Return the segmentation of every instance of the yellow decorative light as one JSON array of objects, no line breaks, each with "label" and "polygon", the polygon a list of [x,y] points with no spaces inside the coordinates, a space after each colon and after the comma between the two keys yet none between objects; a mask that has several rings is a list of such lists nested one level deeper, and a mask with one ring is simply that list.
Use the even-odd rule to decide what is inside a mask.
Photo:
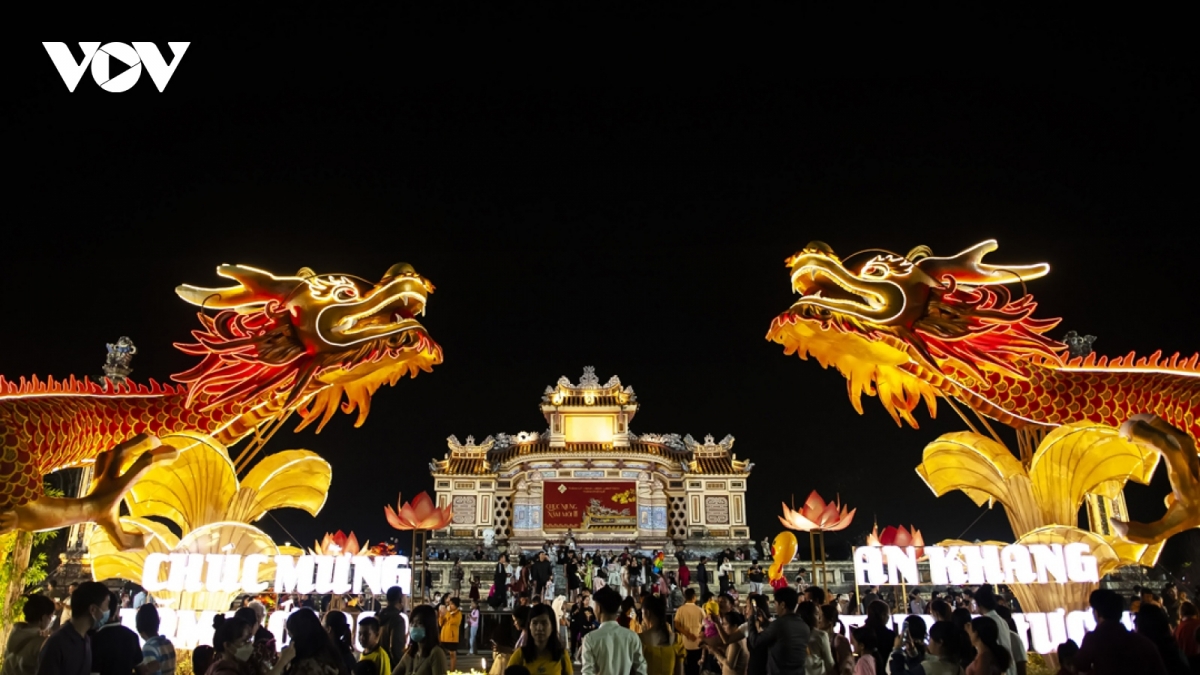
[{"label": "yellow decorative light", "polygon": [[[121,578],[143,583],[142,571],[147,555],[154,553],[180,553],[252,555],[304,555],[300,548],[276,545],[266,533],[251,524],[273,509],[285,507],[298,508],[314,516],[323,508],[331,480],[330,464],[308,450],[286,450],[265,457],[239,482],[225,446],[202,434],[185,433],[162,437],[162,442],[179,450],[179,458],[170,466],[155,465],[132,486],[124,499],[131,516],[120,518],[124,528],[142,532],[146,543],[144,548],[125,552],[102,530],[94,530],[88,542],[95,579]],[[173,592],[164,590],[151,592],[158,602],[175,609],[227,609],[237,592]],[[259,582],[274,578],[274,562],[259,567]],[[180,537],[154,518],[169,519],[183,533]]]},{"label": "yellow decorative light", "polygon": [[[1159,457],[1153,452],[1123,438],[1115,428],[1089,423],[1075,423],[1056,428],[1040,443],[1027,468],[1004,446],[991,438],[969,432],[947,433],[924,449],[924,460],[916,471],[938,497],[958,489],[979,505],[1003,504],[1018,545],[1086,543],[1097,560],[1100,577],[1126,565],[1155,566],[1164,542],[1136,544],[1122,540],[1114,533],[1106,536],[1077,527],[1078,512],[1088,494],[1117,497],[1129,479],[1144,484],[1150,480]],[[1085,607],[1094,584],[1037,585],[1014,584],[1010,586],[1026,610],[1048,612],[1063,607]]]}]

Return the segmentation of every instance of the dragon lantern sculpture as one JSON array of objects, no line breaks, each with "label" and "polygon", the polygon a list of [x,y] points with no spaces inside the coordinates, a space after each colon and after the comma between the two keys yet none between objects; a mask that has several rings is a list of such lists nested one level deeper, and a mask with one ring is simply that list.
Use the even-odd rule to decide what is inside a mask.
[{"label": "dragon lantern sculpture", "polygon": [[[297,431],[319,420],[318,433],[339,408],[348,413],[358,410],[357,427],[366,420],[372,395],[381,387],[442,362],[442,351],[415,317],[422,315],[433,285],[407,264],[396,264],[375,283],[348,276],[315,274],[306,267],[293,276],[280,276],[242,265],[220,265],[216,273],[237,283],[222,289],[180,285],[175,292],[187,302],[216,312],[198,314],[202,327],[192,332],[195,342],[175,346],[202,361],[193,368],[172,377],[178,384],[95,383],[75,378],[0,382],[0,532],[49,530],[94,521],[122,551],[143,547],[143,535],[120,527],[118,505],[132,483],[155,463],[173,460],[179,451],[158,441],[158,436],[187,432],[207,435],[228,446],[253,435],[235,462],[244,471],[266,440],[295,411],[304,418]],[[95,461],[95,480],[89,494],[76,500],[44,496],[41,483],[46,473]]]},{"label": "dragon lantern sculpture", "polygon": [[786,353],[815,358],[824,368],[833,365],[847,380],[850,403],[862,414],[861,395],[876,396],[896,422],[918,427],[912,413],[924,400],[932,417],[938,396],[1019,430],[1037,427],[1046,430],[1073,423],[1097,424],[1120,430],[1122,437],[1141,447],[1155,465],[1159,455],[1167,460],[1173,491],[1167,499],[1167,515],[1151,524],[1111,520],[1115,533],[1134,543],[1152,544],[1200,524],[1200,465],[1193,442],[1200,430],[1200,357],[1162,359],[1160,351],[1144,358],[1067,357],[1067,345],[1045,336],[1060,320],[1033,318],[1036,304],[1030,294],[1014,297],[1006,286],[1036,279],[1049,273],[1049,265],[993,265],[982,261],[998,244],[990,239],[950,257],[937,257],[923,245],[904,255],[873,249],[842,259],[823,242],[813,242],[787,260],[793,290],[802,297],[773,321],[766,338],[782,345]]}]

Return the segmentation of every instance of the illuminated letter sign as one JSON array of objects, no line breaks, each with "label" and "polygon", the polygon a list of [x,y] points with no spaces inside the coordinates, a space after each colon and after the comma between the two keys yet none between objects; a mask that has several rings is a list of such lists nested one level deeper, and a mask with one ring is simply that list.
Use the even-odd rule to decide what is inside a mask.
[{"label": "illuminated letter sign", "polygon": [[[409,594],[412,576],[407,557],[398,555],[376,558],[344,554],[340,556],[324,556],[306,555],[297,557],[280,555],[274,557],[275,571],[273,590],[277,593],[309,592],[361,593],[384,594],[391,586],[399,586]],[[267,555],[255,554],[246,556],[178,553],[169,555],[156,553],[147,555],[143,570],[142,585],[149,591],[191,591],[260,593],[272,585],[259,580],[259,568],[272,560]],[[160,580],[164,566],[168,568],[166,582]]]},{"label": "illuminated letter sign", "polygon": [[[1099,581],[1097,561],[1086,544],[1077,542],[1064,546],[1059,544],[1026,546],[1015,544],[1003,547],[988,545],[940,547],[925,547],[924,552],[928,556],[930,575],[929,583],[945,585],[1084,583],[1095,583]],[[854,560],[855,574],[860,585],[917,585],[921,584],[913,548],[862,546],[855,549]]]}]

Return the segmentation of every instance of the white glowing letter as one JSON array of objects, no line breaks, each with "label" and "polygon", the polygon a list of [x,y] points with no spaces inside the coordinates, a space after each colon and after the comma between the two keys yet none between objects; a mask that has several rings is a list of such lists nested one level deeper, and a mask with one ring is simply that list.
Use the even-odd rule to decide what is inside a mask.
[{"label": "white glowing letter", "polygon": [[316,561],[316,556],[309,555],[299,556],[299,558],[296,563],[295,570],[297,581],[297,592],[302,593],[311,593],[315,591],[314,572]]},{"label": "white glowing letter", "polygon": [[213,592],[219,592],[222,590],[221,585],[222,580],[221,575],[224,568],[225,556],[216,554],[207,554],[205,557],[207,564],[204,587],[206,591]]},{"label": "white glowing letter", "polygon": [[147,593],[164,590],[166,587],[166,582],[160,581],[161,567],[162,563],[169,563],[170,558],[167,554],[159,553],[149,553],[146,557],[144,564],[141,584]]},{"label": "white glowing letter", "polygon": [[333,571],[332,588],[332,593],[343,594],[350,592],[352,586],[349,578],[351,567],[351,556],[347,554],[336,557]]},{"label": "white glowing letter", "polygon": [[984,563],[979,546],[964,546],[960,548],[966,562],[968,583],[972,585],[981,585],[987,582],[984,569]]},{"label": "white glowing letter", "polygon": [[203,554],[187,554],[186,571],[184,586],[184,590],[190,592],[199,592],[205,590],[203,573],[206,556]]},{"label": "white glowing letter", "polygon": [[1033,570],[1032,563],[1029,551],[1026,547],[1019,545],[1008,545],[1001,551],[1000,556],[1004,571],[1005,579],[1004,583],[1011,584],[1015,583],[1028,584],[1036,583],[1038,579],[1037,575]]},{"label": "white glowing letter", "polygon": [[364,580],[369,587],[371,594],[381,595],[386,593],[386,588],[381,587],[380,574],[383,568],[384,559],[379,559],[377,565],[372,558],[364,556],[356,556],[353,560],[354,569],[351,593],[365,593],[363,587]]},{"label": "white glowing letter", "polygon": [[297,559],[291,556],[281,555],[275,556],[276,571],[274,589],[276,593],[295,593],[298,585]]},{"label": "white glowing letter", "polygon": [[175,592],[183,592],[185,588],[185,581],[187,569],[187,564],[188,554],[184,553],[175,553],[169,555],[170,563],[170,567],[168,577],[165,586],[168,591]]},{"label": "white glowing letter", "polygon": [[332,556],[322,556],[314,556],[316,572],[316,578],[313,587],[315,592],[324,594],[333,592],[334,574],[334,568],[335,558]]},{"label": "white glowing letter", "polygon": [[888,578],[883,566],[883,556],[880,548],[871,546],[865,546],[856,548],[854,562],[855,572],[858,583],[869,585],[880,585],[888,583]]},{"label": "white glowing letter", "polygon": [[1005,583],[1005,575],[1001,565],[998,547],[990,545],[979,546],[984,565],[984,573],[988,583],[995,584],[1001,584]]},{"label": "white glowing letter", "polygon": [[1087,544],[1080,542],[1067,544],[1064,548],[1065,562],[1068,576],[1071,581],[1082,583],[1097,583],[1099,579],[1096,559],[1091,554],[1091,549]]},{"label": "white glowing letter", "polygon": [[[916,557],[915,548],[910,546],[905,548],[893,546],[883,546],[883,556],[887,559],[888,575],[888,583],[895,585],[901,583],[912,585],[919,585],[920,581]],[[903,580],[899,579],[902,575]]]},{"label": "white glowing letter", "polygon": [[244,592],[253,593],[260,593],[266,590],[268,584],[258,580],[260,566],[269,561],[268,556],[261,554],[252,554],[245,557],[243,564],[242,572],[241,587]]},{"label": "white glowing letter", "polygon": [[1035,563],[1039,583],[1049,583],[1047,572],[1054,577],[1054,583],[1066,583],[1068,579],[1066,573],[1066,566],[1061,544],[1046,545],[1042,544],[1033,544],[1028,547]]}]

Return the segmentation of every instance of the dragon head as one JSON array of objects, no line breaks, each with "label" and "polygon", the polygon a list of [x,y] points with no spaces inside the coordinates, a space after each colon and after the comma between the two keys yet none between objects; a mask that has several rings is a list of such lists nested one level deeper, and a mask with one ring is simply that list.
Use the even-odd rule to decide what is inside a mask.
[{"label": "dragon head", "polygon": [[940,385],[957,374],[975,375],[986,384],[985,371],[998,370],[1023,378],[1018,362],[1032,355],[1058,361],[1065,346],[1043,335],[1058,323],[1058,319],[1033,319],[1036,304],[1028,293],[1014,300],[1004,285],[1039,278],[1049,272],[1048,264],[1018,266],[985,264],[981,259],[998,246],[990,239],[951,257],[936,257],[923,245],[904,255],[873,249],[841,259],[823,242],[813,242],[786,260],[793,288],[802,297],[774,320],[766,338],[783,345],[786,353],[815,357],[824,368],[832,364],[846,377],[852,405],[861,413],[861,394],[876,395],[899,425],[902,419],[916,428],[911,412],[924,399],[933,415]]},{"label": "dragon head", "polygon": [[442,352],[415,317],[424,314],[427,297],[435,287],[406,263],[393,265],[377,283],[345,275],[317,275],[305,267],[293,276],[279,276],[244,265],[220,265],[216,273],[238,283],[222,289],[179,285],[177,294],[192,305],[219,310],[215,315],[198,314],[204,328],[192,331],[197,343],[175,345],[186,353],[202,357],[201,364],[172,378],[190,385],[188,406],[196,402],[208,409],[232,401],[262,400],[274,403],[282,413],[298,410],[304,418],[301,429],[320,417],[318,432],[341,407],[347,414],[358,408],[357,427],[366,420],[372,395],[383,383],[393,384],[401,377],[427,371],[442,361]]}]

